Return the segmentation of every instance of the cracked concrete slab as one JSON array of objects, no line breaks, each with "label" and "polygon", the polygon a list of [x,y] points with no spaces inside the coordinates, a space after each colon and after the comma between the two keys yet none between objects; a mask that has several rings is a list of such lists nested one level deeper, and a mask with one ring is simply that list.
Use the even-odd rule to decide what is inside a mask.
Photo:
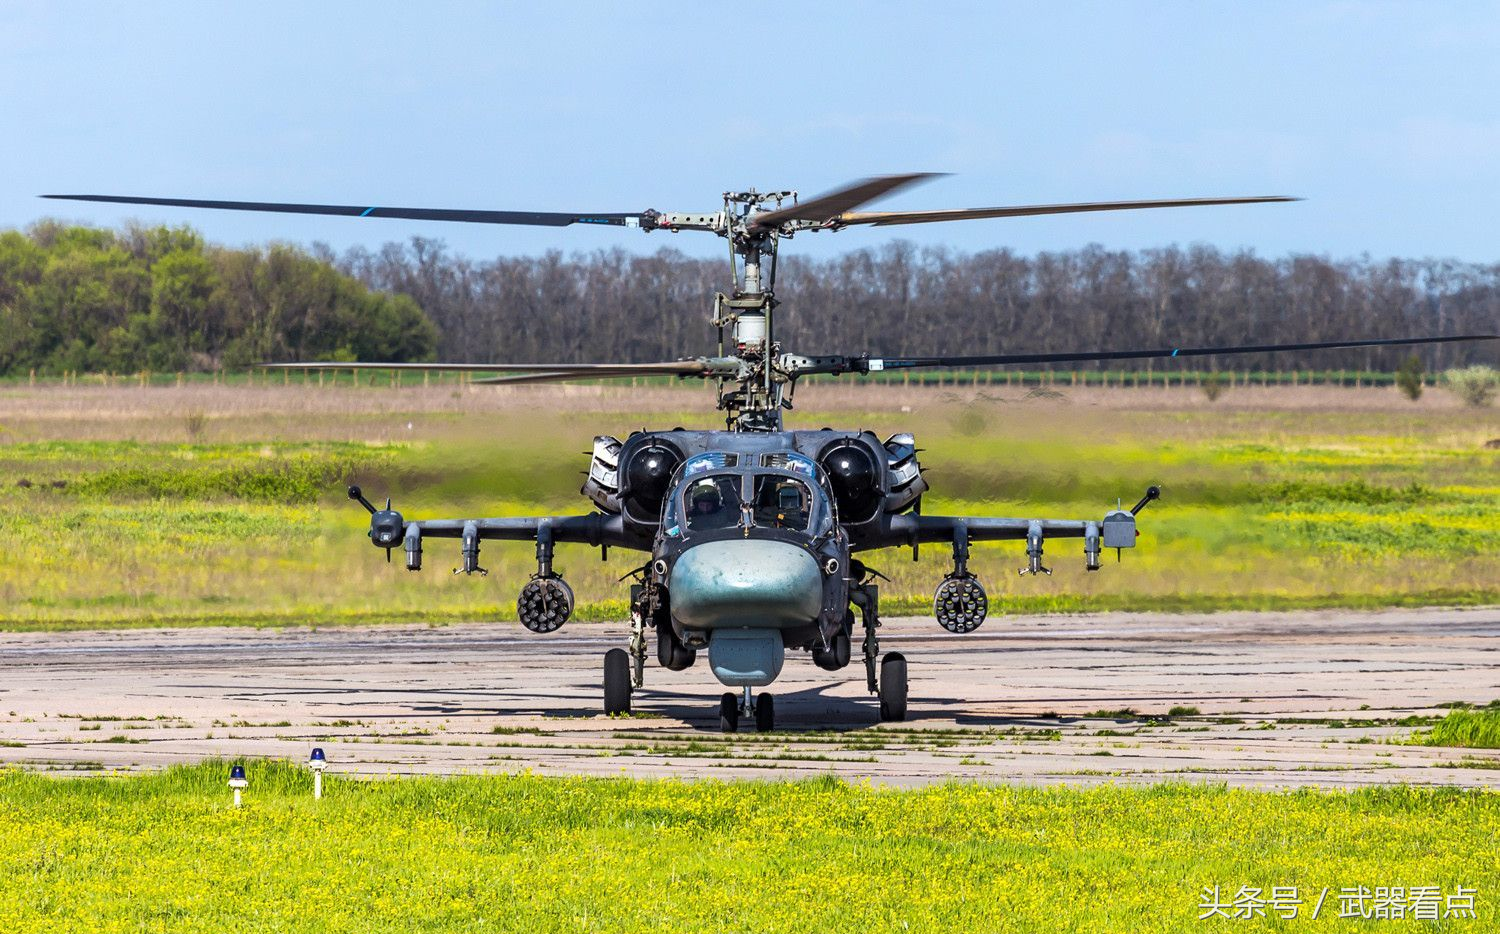
[{"label": "cracked concrete slab", "polygon": [[513,623],[284,629],[210,628],[0,634],[0,763],[71,773],[157,768],[207,757],[305,758],[314,744],[326,749],[332,771],[365,775],[534,771],[546,774],[779,778],[827,773],[901,787],[957,779],[1045,784],[1203,780],[1261,787],[1500,784],[1500,751],[1447,749],[1394,743],[1446,712],[1442,704],[1500,699],[1500,608],[1278,613],[1122,614],[994,617],[971,636],[950,636],[928,618],[890,619],[881,631],[883,649],[905,653],[910,665],[910,715],[902,724],[880,724],[858,660],[837,674],[821,671],[802,653],[791,653],[775,693],[778,731],[719,733],[716,701],[722,690],[703,663],[677,674],[649,665],[630,719],[599,715],[602,653],[624,642],[624,625],[574,623],[549,636],[532,636]]}]

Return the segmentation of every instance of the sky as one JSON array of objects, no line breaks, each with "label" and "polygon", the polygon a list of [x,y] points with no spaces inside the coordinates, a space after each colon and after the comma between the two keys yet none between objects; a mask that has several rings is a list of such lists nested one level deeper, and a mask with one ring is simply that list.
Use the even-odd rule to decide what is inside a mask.
[{"label": "sky", "polygon": [[815,258],[899,240],[970,251],[1007,247],[1025,253],[1097,244],[1125,250],[1194,243],[1261,252],[1500,260],[1500,3],[1255,2],[967,3],[440,3],[53,3],[0,0],[0,227],[22,227],[48,216],[95,224],[189,223],[217,243],[324,242],[339,250],[424,235],[476,258],[617,247],[647,254],[667,245],[701,257],[726,253],[712,235],[582,227],[555,229],[235,213],[42,201],[40,193],[73,193],[580,212],[715,211],[724,189],[796,189],[807,197],[869,175],[918,171],[953,173],[877,203],[890,210],[1167,197],[1286,194],[1307,200],[1283,204],[992,220],[802,235],[790,247]]}]

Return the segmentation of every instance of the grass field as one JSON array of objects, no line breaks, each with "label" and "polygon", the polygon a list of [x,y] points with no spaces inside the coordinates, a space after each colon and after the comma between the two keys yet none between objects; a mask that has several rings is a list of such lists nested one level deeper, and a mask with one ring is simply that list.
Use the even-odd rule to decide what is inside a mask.
[{"label": "grass field", "polygon": [[1480,709],[1453,709],[1429,731],[1418,733],[1412,740],[1426,745],[1471,748],[1500,748],[1500,700]]},{"label": "grass field", "polygon": [[[245,807],[230,809],[225,764],[212,762],[144,777],[63,780],[16,772],[0,775],[0,913],[7,931],[625,931],[1197,931],[1222,926],[1236,930],[1494,930],[1497,921],[1494,841],[1500,833],[1500,794],[1394,788],[1341,793],[1271,793],[1187,785],[1079,790],[954,785],[918,791],[885,791],[821,780],[786,783],[663,782],[519,776],[328,782],[324,800],[313,802],[304,769],[252,762]],[[1438,886],[1440,912],[1460,886],[1476,892],[1474,919],[1382,921],[1338,917],[1342,888]],[[1275,917],[1201,921],[1204,887],[1215,887],[1229,904],[1242,887],[1295,887],[1302,904],[1295,922]],[[1329,892],[1316,922],[1310,917],[1325,887]]]},{"label": "grass field", "polygon": [[[457,546],[431,544],[420,576],[388,564],[364,539],[365,515],[341,495],[352,479],[375,498],[390,494],[408,517],[575,512],[589,506],[577,493],[592,435],[647,425],[712,427],[711,395],[704,390],[568,388],[499,392],[483,387],[125,387],[14,386],[0,390],[0,502],[8,535],[0,575],[0,626],[9,628],[216,623],[283,624],[514,618],[514,593],[534,567],[529,544],[485,546],[489,579],[453,577]],[[1048,549],[1052,578],[1019,578],[1020,549],[1010,545],[976,545],[972,568],[983,577],[998,612],[1500,603],[1500,451],[1484,445],[1500,435],[1497,411],[1466,409],[1435,393],[1413,406],[1390,389],[1236,388],[1214,404],[1192,389],[1068,389],[1061,395],[986,387],[955,390],[885,387],[860,393],[811,386],[788,425],[868,427],[881,433],[915,430],[932,486],[923,510],[984,515],[1098,517],[1120,497],[1129,505],[1150,482],[1162,483],[1166,496],[1142,514],[1141,548],[1086,575],[1076,541]],[[557,563],[580,597],[579,619],[619,618],[624,612],[622,576],[642,559],[617,550],[602,564],[594,550],[563,545]],[[946,550],[932,547],[914,564],[908,551],[881,552],[868,561],[894,579],[883,590],[886,613],[924,611],[947,566]]]}]

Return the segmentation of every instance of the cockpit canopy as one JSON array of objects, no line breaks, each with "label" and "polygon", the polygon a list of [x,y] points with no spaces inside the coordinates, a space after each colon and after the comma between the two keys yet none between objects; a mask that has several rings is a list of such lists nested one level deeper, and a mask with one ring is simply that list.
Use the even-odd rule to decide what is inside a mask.
[{"label": "cockpit canopy", "polygon": [[692,457],[683,466],[678,486],[669,500],[663,524],[667,536],[699,534],[731,528],[777,529],[815,535],[825,531],[832,518],[824,491],[819,484],[816,465],[809,457],[789,452],[744,456],[716,452]]}]

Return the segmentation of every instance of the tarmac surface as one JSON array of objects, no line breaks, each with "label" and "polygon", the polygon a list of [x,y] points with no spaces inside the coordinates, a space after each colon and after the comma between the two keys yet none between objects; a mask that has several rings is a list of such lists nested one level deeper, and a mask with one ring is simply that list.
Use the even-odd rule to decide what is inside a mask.
[{"label": "tarmac surface", "polygon": [[70,773],[158,768],[208,757],[305,759],[314,744],[325,748],[332,771],[366,775],[485,772],[776,779],[826,773],[900,787],[956,779],[1046,784],[1202,780],[1252,786],[1500,785],[1500,752],[1398,744],[1460,701],[1481,705],[1500,697],[1500,608],[1203,615],[1121,614],[992,618],[974,635],[950,636],[929,619],[889,619],[881,631],[883,650],[903,652],[910,667],[910,714],[904,723],[880,723],[858,658],[845,670],[828,674],[794,651],[776,685],[777,731],[758,735],[745,719],[734,736],[719,731],[716,684],[704,659],[684,673],[649,665],[629,719],[600,715],[602,654],[624,641],[625,625],[574,623],[549,636],[534,636],[513,623],[294,629],[208,628],[0,634],[0,763]]}]

